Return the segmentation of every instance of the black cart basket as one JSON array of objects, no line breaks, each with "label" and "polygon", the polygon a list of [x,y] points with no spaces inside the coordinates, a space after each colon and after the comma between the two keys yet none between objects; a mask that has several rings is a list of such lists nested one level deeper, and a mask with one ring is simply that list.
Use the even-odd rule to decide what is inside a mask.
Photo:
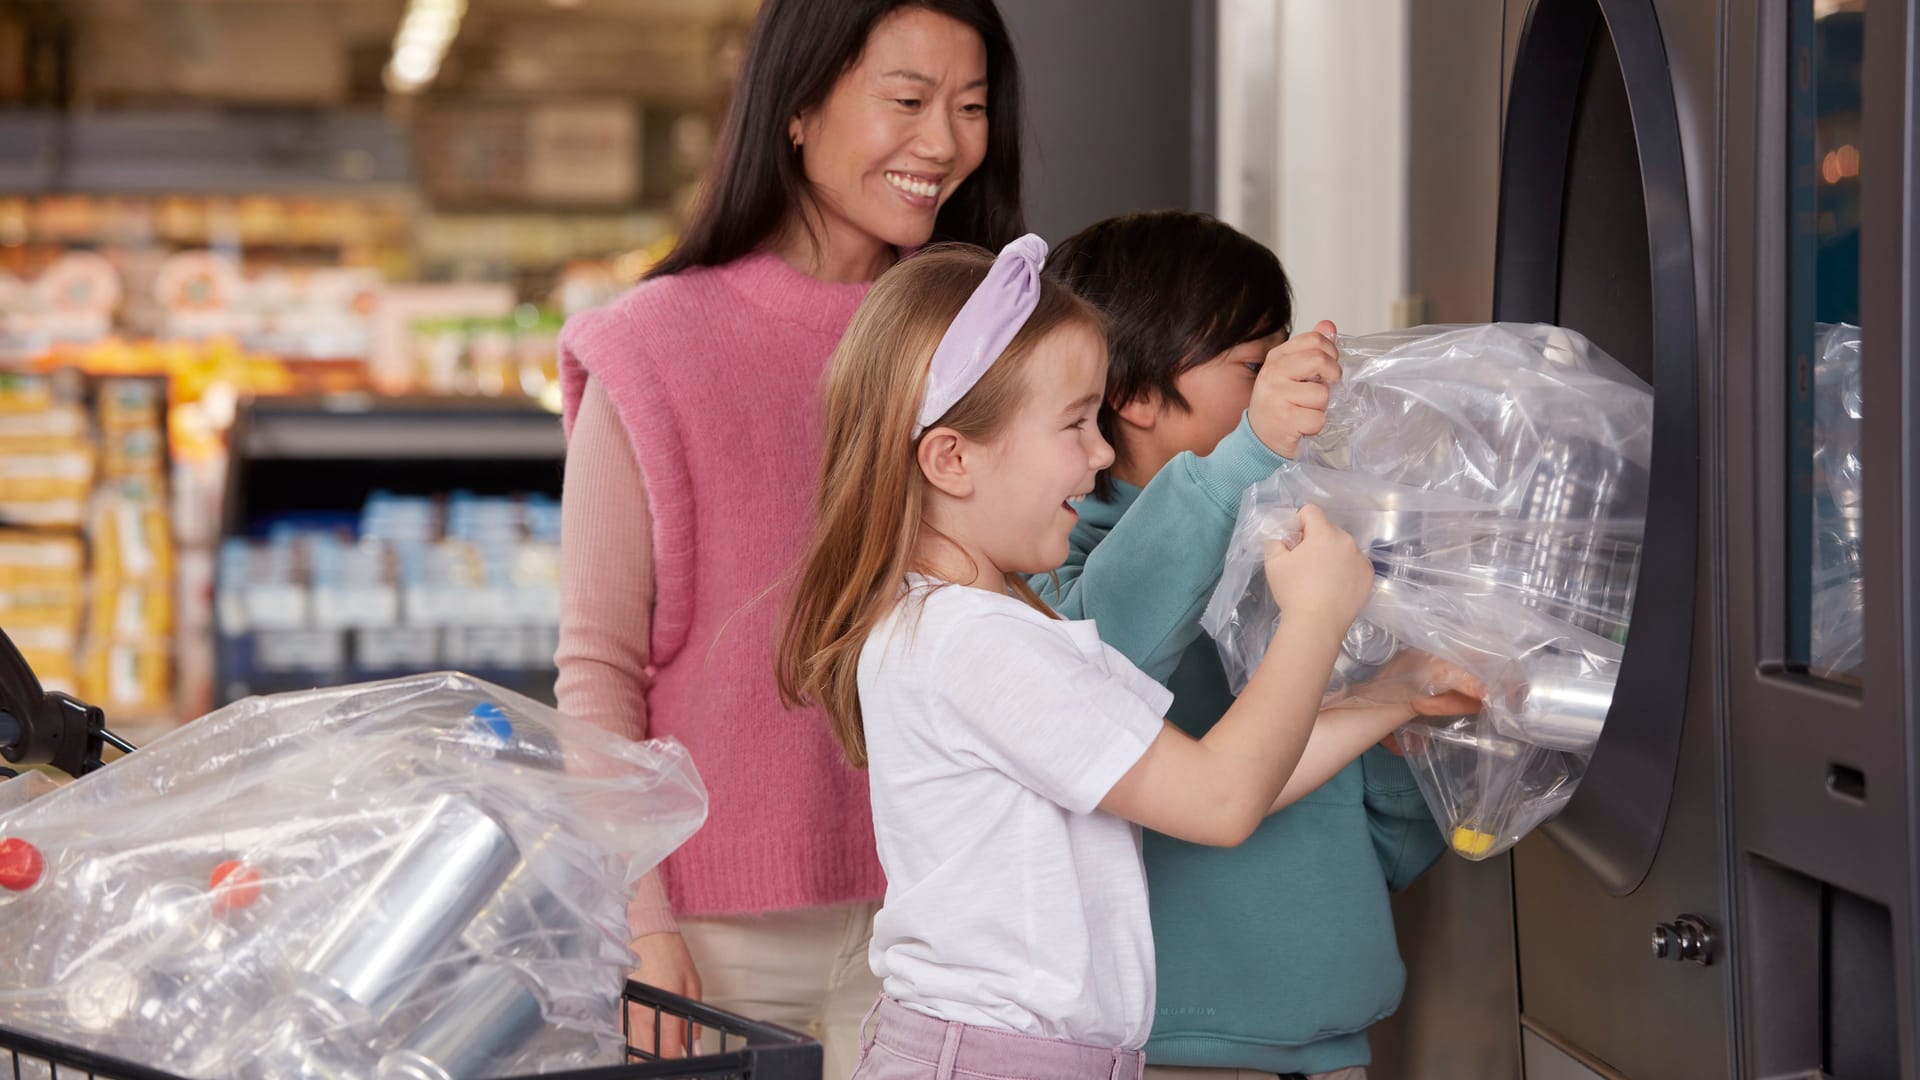
[{"label": "black cart basket", "polygon": [[[545,1074],[538,1080],[642,1080],[647,1077],[676,1080],[821,1080],[823,1051],[817,1041],[776,1025],[760,1023],[634,981],[626,986],[629,1063],[588,1070]],[[0,1080],[185,1080],[176,1075],[80,1048],[0,1027]],[[696,1031],[714,1052],[668,1059],[644,1047],[660,1047],[662,1034],[671,1034],[677,1027],[681,1045],[692,1045]]]}]

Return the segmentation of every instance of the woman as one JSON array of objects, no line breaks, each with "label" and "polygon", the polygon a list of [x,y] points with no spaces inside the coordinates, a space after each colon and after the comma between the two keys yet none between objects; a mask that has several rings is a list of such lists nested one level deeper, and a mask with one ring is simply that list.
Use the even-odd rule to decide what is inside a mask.
[{"label": "woman", "polygon": [[865,778],[845,764],[820,716],[783,709],[772,674],[773,627],[785,596],[766,594],[804,551],[819,450],[817,382],[869,284],[904,253],[936,239],[998,247],[1021,233],[1019,75],[1006,29],[992,0],[766,0],[755,23],[732,106],[701,200],[679,245],[634,291],[569,323],[561,339],[569,446],[563,500],[563,605],[557,689],[561,710],[636,737],[673,736],[689,747],[711,794],[709,823],[643,885],[629,912],[641,977],[655,985],[819,1035],[826,1047],[825,1076],[846,1077],[857,1057],[859,1020],[879,992],[865,957],[874,912],[886,886],[875,855]]}]

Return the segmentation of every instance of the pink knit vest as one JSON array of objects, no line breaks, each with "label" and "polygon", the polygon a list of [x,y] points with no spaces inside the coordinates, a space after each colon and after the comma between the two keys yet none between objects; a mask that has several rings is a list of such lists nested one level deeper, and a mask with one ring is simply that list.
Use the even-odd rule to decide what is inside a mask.
[{"label": "pink knit vest", "polygon": [[600,382],[624,424],[646,483],[654,534],[656,589],[651,645],[656,681],[647,700],[650,736],[673,736],[688,748],[710,794],[707,825],[665,864],[668,896],[680,916],[751,913],[881,898],[886,883],[876,857],[866,776],[846,764],[821,712],[785,710],[777,697],[772,657],[792,573],[806,546],[820,451],[819,386],[825,366],[869,286],[819,282],[765,253],[645,282],[608,306],[570,319],[561,337],[561,374],[569,432],[588,377]]}]

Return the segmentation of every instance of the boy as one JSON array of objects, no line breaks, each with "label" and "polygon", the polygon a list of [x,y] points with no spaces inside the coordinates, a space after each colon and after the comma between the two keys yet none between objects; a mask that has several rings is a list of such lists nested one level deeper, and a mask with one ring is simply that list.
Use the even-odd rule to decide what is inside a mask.
[{"label": "boy", "polygon": [[[1102,309],[1110,320],[1110,367],[1100,426],[1117,457],[1080,509],[1067,565],[1031,583],[1065,618],[1094,618],[1104,639],[1175,692],[1169,719],[1193,735],[1207,731],[1233,701],[1213,643],[1197,624],[1217,580],[1244,488],[1266,477],[1324,424],[1329,386],[1340,378],[1330,322],[1289,340],[1291,289],[1275,255],[1251,239],[1204,214],[1158,212],[1128,215],[1091,226],[1057,248],[1046,270]],[[1445,847],[1406,765],[1387,749],[1375,747],[1300,802],[1271,816],[1241,848],[1207,849],[1148,832],[1143,841],[1157,960],[1157,1017],[1146,1051],[1148,1078],[1308,1076],[1360,1080],[1369,1060],[1366,1029],[1395,1010],[1405,981],[1387,897],[1430,866]]]}]

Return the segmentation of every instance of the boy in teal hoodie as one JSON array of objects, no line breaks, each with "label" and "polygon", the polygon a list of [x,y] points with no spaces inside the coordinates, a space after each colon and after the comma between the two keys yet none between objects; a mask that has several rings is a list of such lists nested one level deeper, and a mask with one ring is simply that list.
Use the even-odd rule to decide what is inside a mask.
[{"label": "boy in teal hoodie", "polygon": [[[1290,286],[1275,255],[1254,241],[1206,215],[1159,211],[1110,219],[1071,237],[1050,256],[1047,270],[1104,311],[1110,320],[1109,392],[1098,422],[1117,459],[1081,505],[1066,566],[1031,583],[1062,616],[1095,619],[1103,639],[1175,692],[1169,719],[1194,736],[1205,734],[1233,701],[1215,646],[1197,624],[1218,579],[1244,488],[1265,478],[1324,423],[1328,385],[1339,377],[1329,322],[1286,342],[1291,316]],[[1148,1078],[1221,1075],[1362,1077],[1370,1058],[1366,1030],[1396,1009],[1405,980],[1387,897],[1435,862],[1445,846],[1404,761],[1376,746],[1305,799],[1273,815],[1240,848],[1205,848],[1147,831],[1143,843],[1157,960],[1157,1017],[1146,1050]]]}]

